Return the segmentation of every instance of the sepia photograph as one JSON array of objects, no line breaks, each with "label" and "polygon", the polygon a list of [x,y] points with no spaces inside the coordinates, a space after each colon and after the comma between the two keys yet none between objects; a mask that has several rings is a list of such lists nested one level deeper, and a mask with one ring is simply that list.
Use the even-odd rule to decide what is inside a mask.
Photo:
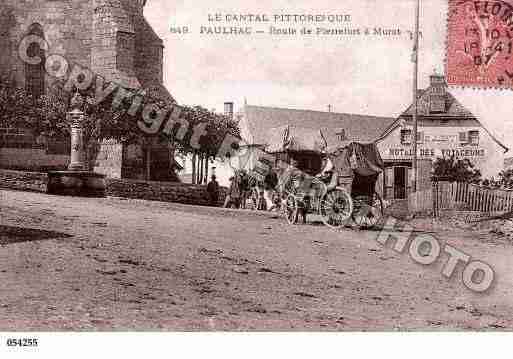
[{"label": "sepia photograph", "polygon": [[513,0],[316,0],[205,1],[161,0],[0,0],[0,356],[23,352],[47,356],[66,341],[72,350],[125,347],[127,357],[151,354],[134,349],[181,341],[185,352],[203,350],[201,357],[218,354],[213,348],[223,342],[238,354],[270,349],[266,356],[288,355],[270,348],[315,345],[319,351],[299,350],[296,356],[327,356],[340,343],[382,352],[400,334],[421,334],[413,348],[439,337],[461,334],[500,335],[513,329],[513,217]]}]

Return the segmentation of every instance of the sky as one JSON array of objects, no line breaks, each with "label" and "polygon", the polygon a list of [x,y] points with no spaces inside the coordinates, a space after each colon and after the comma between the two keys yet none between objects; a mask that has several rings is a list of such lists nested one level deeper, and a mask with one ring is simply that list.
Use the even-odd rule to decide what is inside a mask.
[{"label": "sky", "polygon": [[[245,99],[249,105],[269,106],[327,111],[329,104],[334,112],[396,117],[409,106],[412,100],[413,65],[411,61],[413,42],[408,32],[414,29],[414,0],[308,0],[260,0],[256,1],[224,0],[194,2],[181,0],[149,0],[144,14],[157,33],[164,41],[164,71],[165,85],[180,104],[197,105],[222,112],[224,102],[235,102],[236,110],[243,106]],[[237,26],[233,24],[209,22],[208,16],[216,13],[227,14],[336,14],[351,15],[351,23],[322,23],[320,28],[379,28],[402,31],[400,36],[302,36],[255,34],[249,36],[211,35],[200,34],[200,26]],[[467,88],[451,88],[450,92],[482,121],[486,127],[513,152],[513,90],[482,90]],[[421,0],[419,70],[419,88],[427,87],[431,73],[444,73],[445,44],[447,20],[447,0]],[[191,33],[185,35],[173,34],[170,29],[177,26],[189,26]],[[275,27],[301,29],[301,24],[286,23]],[[269,24],[242,24],[267,31]],[[318,25],[307,25],[315,29]]]}]

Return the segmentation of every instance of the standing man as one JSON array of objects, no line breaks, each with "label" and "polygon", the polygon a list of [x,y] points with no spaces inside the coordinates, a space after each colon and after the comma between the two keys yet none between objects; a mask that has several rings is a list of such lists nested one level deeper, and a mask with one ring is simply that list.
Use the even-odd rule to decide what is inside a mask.
[{"label": "standing man", "polygon": [[209,197],[209,201],[210,205],[216,207],[218,206],[219,196],[219,185],[214,174],[211,177],[211,181],[208,183],[207,188],[207,192]]},{"label": "standing man", "polygon": [[229,188],[228,195],[225,201],[224,208],[230,208],[234,207],[239,210],[240,202],[240,197],[241,193],[240,184],[240,176],[237,172],[233,177],[230,178],[231,183]]},{"label": "standing man", "polygon": [[275,205],[274,206],[273,196],[276,188],[278,184],[278,176],[274,168],[272,168],[266,176],[264,180],[264,196],[268,210],[271,211],[274,209]]},{"label": "standing man", "polygon": [[248,174],[245,170],[241,170],[240,175],[240,190],[241,194],[240,198],[240,206],[242,209],[246,209],[247,205],[247,201],[250,196],[251,191],[250,186],[250,179]]}]

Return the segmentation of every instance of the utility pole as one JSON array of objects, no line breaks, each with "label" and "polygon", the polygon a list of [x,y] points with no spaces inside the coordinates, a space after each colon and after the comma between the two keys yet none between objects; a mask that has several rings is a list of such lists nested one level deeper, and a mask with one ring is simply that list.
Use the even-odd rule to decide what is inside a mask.
[{"label": "utility pole", "polygon": [[413,83],[413,129],[413,163],[412,161],[413,176],[412,191],[415,193],[417,190],[418,171],[417,144],[418,122],[418,99],[417,95],[418,89],[418,75],[419,31],[420,5],[420,0],[416,0],[415,9],[415,23],[414,44],[413,55],[412,60],[414,64]]}]

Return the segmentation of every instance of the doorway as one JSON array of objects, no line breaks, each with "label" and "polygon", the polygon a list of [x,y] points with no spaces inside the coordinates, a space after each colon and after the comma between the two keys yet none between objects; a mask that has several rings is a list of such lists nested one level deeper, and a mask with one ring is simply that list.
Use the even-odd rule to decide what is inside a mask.
[{"label": "doorway", "polygon": [[405,167],[394,167],[394,198],[397,199],[406,199],[407,197],[407,168]]}]

